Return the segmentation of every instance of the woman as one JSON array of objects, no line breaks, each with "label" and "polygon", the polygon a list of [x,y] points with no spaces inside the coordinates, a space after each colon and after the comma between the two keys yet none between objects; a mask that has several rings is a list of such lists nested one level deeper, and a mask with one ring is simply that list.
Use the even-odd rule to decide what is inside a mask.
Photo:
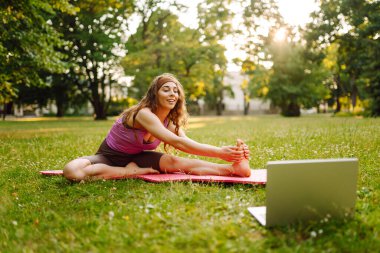
[{"label": "woman", "polygon": [[[217,147],[199,143],[187,137],[181,127],[185,125],[187,117],[183,87],[177,79],[171,74],[163,74],[154,79],[146,94],[139,104],[124,111],[112,127],[106,138],[95,155],[78,158],[68,163],[64,169],[64,176],[69,180],[100,179],[130,177],[135,175],[182,172],[197,175],[217,175],[250,176],[250,170],[248,161],[249,155],[248,147],[239,139],[236,146]],[[232,162],[232,164],[218,164],[195,159],[184,158],[152,151],[159,145],[162,140],[165,144],[165,151],[168,144],[175,148],[190,154],[212,157],[217,157],[226,161]]]}]

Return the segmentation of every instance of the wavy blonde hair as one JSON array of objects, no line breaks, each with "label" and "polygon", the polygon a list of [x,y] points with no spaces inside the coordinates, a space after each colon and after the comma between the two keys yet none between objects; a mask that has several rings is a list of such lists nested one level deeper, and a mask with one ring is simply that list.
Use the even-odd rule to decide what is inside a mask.
[{"label": "wavy blonde hair", "polygon": [[176,104],[174,108],[169,112],[168,119],[174,124],[175,128],[175,132],[178,136],[179,128],[181,127],[185,127],[187,123],[188,113],[187,113],[185,97],[183,87],[174,75],[167,73],[158,76],[153,79],[147,92],[138,104],[127,109],[120,115],[123,117],[123,125],[126,126],[128,121],[132,116],[132,127],[134,127],[135,121],[137,114],[141,109],[146,108],[150,108],[153,113],[157,112],[158,106],[158,99],[157,95],[159,90],[165,83],[172,82],[176,84],[178,89],[178,99]]}]

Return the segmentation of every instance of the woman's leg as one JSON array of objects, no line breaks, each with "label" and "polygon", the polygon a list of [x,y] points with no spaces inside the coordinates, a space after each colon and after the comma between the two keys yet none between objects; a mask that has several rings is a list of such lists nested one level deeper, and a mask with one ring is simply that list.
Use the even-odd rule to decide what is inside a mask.
[{"label": "woman's leg", "polygon": [[[236,162],[231,165],[227,164],[218,164],[204,161],[197,159],[191,159],[178,157],[170,155],[163,155],[161,158],[159,163],[161,171],[166,173],[181,172],[188,174],[201,175],[209,175],[232,176],[248,177],[252,174],[249,166],[249,161],[245,158],[240,161],[241,162]],[[237,146],[242,150],[245,144],[242,140],[238,139]],[[249,150],[247,156],[249,158]]]},{"label": "woman's leg", "polygon": [[160,167],[162,172],[167,173],[182,172],[187,174],[200,175],[207,175],[230,176],[236,175],[234,176],[246,177],[250,176],[250,171],[249,164],[247,163],[238,162],[231,165],[227,164],[218,164],[210,162],[194,159],[183,158],[165,154],[160,158]]},{"label": "woman's leg", "polygon": [[134,163],[132,162],[127,165],[128,166],[122,167],[111,166],[104,163],[100,163],[92,164],[88,158],[78,158],[68,163],[64,168],[63,172],[65,177],[70,180],[77,181],[89,179],[104,179],[121,178],[125,178],[130,177],[135,175],[150,174],[158,174],[159,172],[151,168],[140,168]]}]

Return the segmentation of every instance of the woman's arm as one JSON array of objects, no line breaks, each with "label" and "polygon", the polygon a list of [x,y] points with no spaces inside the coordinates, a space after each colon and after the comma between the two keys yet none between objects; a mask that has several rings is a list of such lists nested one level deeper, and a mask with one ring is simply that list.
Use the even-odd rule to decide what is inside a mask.
[{"label": "woman's arm", "polygon": [[[244,158],[250,160],[250,153],[249,148],[241,139],[237,139],[237,143],[240,143],[241,150],[242,148],[244,153]],[[192,141],[191,139],[187,137],[184,131],[180,128],[178,132],[178,136],[182,137],[187,138],[191,141]],[[175,127],[174,125],[170,123],[168,127],[168,128],[171,132],[175,133]],[[206,145],[208,144],[203,144]],[[238,144],[237,146],[239,146]]]},{"label": "woman's arm", "polygon": [[234,162],[241,161],[244,157],[244,152],[238,149],[234,146],[221,147],[221,148],[210,145],[199,143],[187,137],[182,130],[179,134],[179,136],[175,134],[163,126],[159,118],[147,108],[146,108],[139,111],[135,119],[150,133],[155,137],[163,141],[184,152],[191,154],[212,157],[217,157],[227,161]]}]

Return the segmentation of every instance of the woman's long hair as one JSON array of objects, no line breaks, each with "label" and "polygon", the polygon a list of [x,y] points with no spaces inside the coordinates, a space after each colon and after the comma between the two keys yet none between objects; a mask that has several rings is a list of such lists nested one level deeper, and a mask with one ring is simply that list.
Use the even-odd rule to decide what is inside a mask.
[{"label": "woman's long hair", "polygon": [[175,126],[175,132],[178,136],[179,128],[186,126],[188,115],[187,111],[186,106],[185,96],[183,88],[180,82],[176,79],[174,75],[167,73],[165,73],[154,78],[150,85],[149,89],[145,95],[138,104],[127,109],[120,115],[123,117],[123,124],[125,127],[132,116],[132,128],[135,124],[135,119],[139,111],[144,108],[150,108],[153,113],[157,112],[158,106],[158,100],[157,95],[159,90],[164,84],[168,82],[172,82],[176,84],[178,89],[178,98],[177,102],[175,106],[169,113],[168,118]]}]

